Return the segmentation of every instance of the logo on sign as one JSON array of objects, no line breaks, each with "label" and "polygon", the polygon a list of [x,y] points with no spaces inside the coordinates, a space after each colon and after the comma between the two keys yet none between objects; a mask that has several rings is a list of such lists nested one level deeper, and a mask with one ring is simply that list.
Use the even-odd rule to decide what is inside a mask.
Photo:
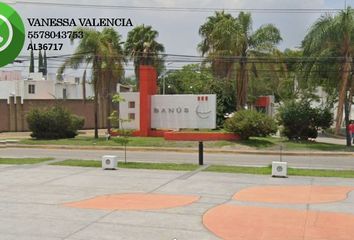
[{"label": "logo on sign", "polygon": [[209,118],[212,112],[209,108],[208,101],[208,96],[199,96],[197,97],[198,101],[198,104],[196,108],[196,114],[199,118],[204,119],[205,119]]},{"label": "logo on sign", "polygon": [[23,23],[21,18],[17,12],[10,6],[4,3],[0,3],[0,67],[5,66],[13,62],[20,53],[22,49],[24,43],[25,37],[25,31]]}]

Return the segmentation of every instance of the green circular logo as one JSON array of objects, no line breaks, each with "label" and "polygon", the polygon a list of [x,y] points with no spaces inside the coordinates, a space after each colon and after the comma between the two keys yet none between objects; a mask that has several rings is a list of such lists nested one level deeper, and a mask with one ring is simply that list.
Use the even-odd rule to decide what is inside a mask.
[{"label": "green circular logo", "polygon": [[14,61],[21,51],[23,47],[25,38],[25,30],[24,25],[21,18],[17,12],[13,8],[6,4],[0,2],[0,67],[4,66]]}]

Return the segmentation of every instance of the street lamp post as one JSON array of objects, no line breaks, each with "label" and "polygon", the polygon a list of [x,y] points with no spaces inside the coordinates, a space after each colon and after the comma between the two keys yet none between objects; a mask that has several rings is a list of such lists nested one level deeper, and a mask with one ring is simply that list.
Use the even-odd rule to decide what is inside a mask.
[{"label": "street lamp post", "polygon": [[163,79],[163,95],[165,95],[165,77],[163,77],[162,81]]},{"label": "street lamp post", "polygon": [[[165,77],[167,73],[168,75],[169,71],[170,70],[165,69],[167,70],[164,70],[160,76],[161,79],[162,77],[163,90],[162,92],[164,96],[165,94],[165,89],[166,91],[165,86],[166,82],[165,84]],[[173,64],[171,63],[173,62],[168,62],[166,66]]]}]

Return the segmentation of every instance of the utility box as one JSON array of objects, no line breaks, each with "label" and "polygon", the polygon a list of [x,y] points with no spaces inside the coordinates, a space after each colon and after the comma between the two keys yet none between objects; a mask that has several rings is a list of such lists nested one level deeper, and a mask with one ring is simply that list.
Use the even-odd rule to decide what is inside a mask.
[{"label": "utility box", "polygon": [[287,162],[279,162],[273,161],[272,164],[272,177],[287,177]]},{"label": "utility box", "polygon": [[102,169],[107,170],[115,170],[117,167],[118,162],[117,157],[118,156],[110,155],[104,155],[102,158]]}]

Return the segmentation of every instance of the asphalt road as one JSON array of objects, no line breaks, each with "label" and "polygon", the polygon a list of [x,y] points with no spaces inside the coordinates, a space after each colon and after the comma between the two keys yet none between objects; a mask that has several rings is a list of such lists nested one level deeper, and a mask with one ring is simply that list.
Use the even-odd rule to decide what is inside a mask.
[{"label": "asphalt road", "polygon": [[[124,161],[124,152],[115,150],[85,150],[63,149],[41,149],[19,148],[2,148],[0,151],[0,157],[52,157],[58,159],[75,159],[96,160],[100,160],[103,155],[117,155],[120,161]],[[282,160],[288,162],[290,167],[307,168],[336,169],[354,169],[354,157],[350,156],[309,156],[303,155],[301,156],[282,156]],[[244,166],[267,166],[273,161],[280,161],[280,156],[273,155],[243,154],[235,154],[204,153],[204,163],[207,164],[233,165]],[[181,163],[198,163],[198,153],[162,152],[164,151],[127,151],[127,161],[146,162],[158,162]]]}]

